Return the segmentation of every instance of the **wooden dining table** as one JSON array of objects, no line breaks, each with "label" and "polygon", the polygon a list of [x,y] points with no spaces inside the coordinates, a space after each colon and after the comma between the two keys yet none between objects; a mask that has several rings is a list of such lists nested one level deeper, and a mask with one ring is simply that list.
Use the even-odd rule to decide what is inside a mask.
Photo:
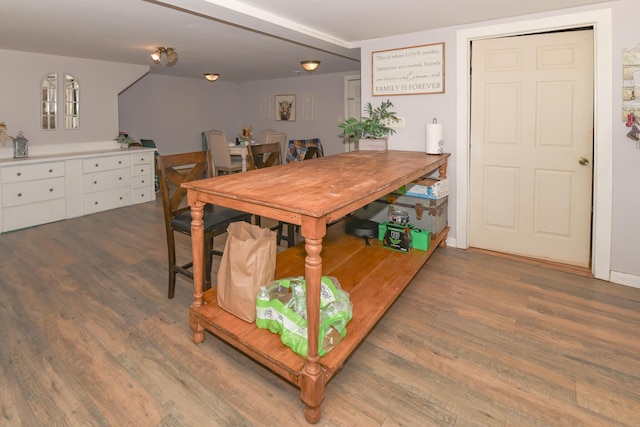
[{"label": "wooden dining table", "polygon": [[[320,405],[324,398],[326,384],[340,369],[438,246],[446,241],[448,227],[431,239],[431,247],[426,251],[414,250],[408,253],[389,250],[376,240],[367,246],[361,239],[344,233],[344,227],[332,226],[328,234],[328,225],[408,183],[438,171],[441,178],[446,177],[446,165],[449,154],[430,155],[423,152],[395,151],[356,151],[304,161],[184,183],[192,216],[191,230],[194,277],[194,299],[189,310],[189,321],[195,343],[201,343],[205,338],[205,331],[212,333],[299,387],[306,420],[313,423],[320,419]],[[232,208],[300,226],[304,242],[277,254],[276,278],[305,274],[307,295],[308,347],[306,359],[299,356],[281,343],[278,336],[244,321],[220,308],[217,303],[216,286],[203,293],[203,214],[208,203]],[[347,326],[347,335],[326,356],[319,357],[320,287],[322,274],[335,276],[349,293],[353,308],[353,318]]]}]

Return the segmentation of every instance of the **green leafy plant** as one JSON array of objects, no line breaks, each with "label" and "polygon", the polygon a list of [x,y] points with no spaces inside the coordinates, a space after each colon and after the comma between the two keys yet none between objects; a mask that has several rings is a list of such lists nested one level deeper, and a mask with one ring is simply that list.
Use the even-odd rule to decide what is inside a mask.
[{"label": "green leafy plant", "polygon": [[130,144],[134,141],[133,140],[127,133],[121,131],[121,132],[118,133],[118,136],[113,140],[115,141],[122,144]]},{"label": "green leafy plant", "polygon": [[374,108],[370,102],[366,104],[365,109],[367,117],[355,118],[351,118],[347,119],[337,126],[343,130],[343,134],[351,136],[358,140],[365,138],[382,138],[395,133],[395,130],[387,125],[388,121],[398,122],[397,112],[388,110],[393,106],[392,101],[388,100],[382,102],[380,106]]}]

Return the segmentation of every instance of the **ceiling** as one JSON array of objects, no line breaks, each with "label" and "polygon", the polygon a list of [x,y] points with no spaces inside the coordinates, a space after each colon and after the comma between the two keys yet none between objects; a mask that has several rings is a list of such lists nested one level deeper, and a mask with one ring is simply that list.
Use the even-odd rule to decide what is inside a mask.
[{"label": "ceiling", "polygon": [[[311,59],[322,61],[317,74],[360,70],[359,41],[476,22],[606,2],[611,0],[545,0],[525,1],[503,0],[480,1],[472,0],[311,0],[115,0],[1,0],[0,49],[14,50],[145,65],[151,65],[150,73],[197,78],[208,72],[221,74],[221,80],[240,82],[288,77],[307,73],[299,66],[300,60]],[[174,67],[153,64],[148,55],[159,46],[174,47],[180,56]]]}]

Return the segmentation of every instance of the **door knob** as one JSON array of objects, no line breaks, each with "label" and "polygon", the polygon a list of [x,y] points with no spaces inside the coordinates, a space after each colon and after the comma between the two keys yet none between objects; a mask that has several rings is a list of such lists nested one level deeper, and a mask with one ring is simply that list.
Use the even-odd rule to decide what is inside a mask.
[{"label": "door knob", "polygon": [[587,158],[581,157],[579,160],[579,164],[582,165],[587,165],[589,164],[589,160]]}]

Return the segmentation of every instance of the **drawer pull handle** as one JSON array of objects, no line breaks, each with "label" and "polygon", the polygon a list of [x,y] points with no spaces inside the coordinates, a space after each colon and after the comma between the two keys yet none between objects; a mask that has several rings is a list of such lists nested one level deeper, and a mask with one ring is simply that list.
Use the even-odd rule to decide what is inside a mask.
[{"label": "drawer pull handle", "polygon": [[122,161],[119,161],[118,164],[122,164]]},{"label": "drawer pull handle", "polygon": [[96,201],[95,200],[94,205],[98,205],[98,201]]},{"label": "drawer pull handle", "polygon": [[19,172],[18,171],[17,176],[21,176],[21,172]]},{"label": "drawer pull handle", "polygon": [[97,181],[92,182],[95,184],[93,185],[97,184]]},{"label": "drawer pull handle", "polygon": [[22,193],[18,193],[18,195],[16,196],[21,197],[22,195]]},{"label": "drawer pull handle", "polygon": [[53,171],[53,169],[49,169],[49,173],[52,173]]},{"label": "drawer pull handle", "polygon": [[50,188],[49,191],[52,192],[55,190],[52,188]]},{"label": "drawer pull handle", "polygon": [[120,200],[123,200],[123,197],[121,195]]},{"label": "drawer pull handle", "polygon": [[141,163],[143,160],[144,162],[144,158],[140,158]]},{"label": "drawer pull handle", "polygon": [[145,182],[146,181],[142,180],[141,183],[144,184]]},{"label": "drawer pull handle", "polygon": [[99,167],[99,163],[98,165],[96,162],[95,167]]},{"label": "drawer pull handle", "polygon": [[122,180],[122,177],[117,178],[120,180]]}]

